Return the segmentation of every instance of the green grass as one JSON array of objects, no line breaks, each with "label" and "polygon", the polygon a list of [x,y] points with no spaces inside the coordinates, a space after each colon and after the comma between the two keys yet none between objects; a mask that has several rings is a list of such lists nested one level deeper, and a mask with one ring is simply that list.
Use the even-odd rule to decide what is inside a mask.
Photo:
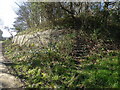
[{"label": "green grass", "polygon": [[[103,52],[102,50],[98,53],[88,56],[84,59],[80,59],[80,60],[76,62],[77,61],[70,56],[69,57],[69,52],[67,55],[67,50],[68,52],[71,47],[71,43],[67,43],[70,41],[67,42],[67,38],[70,39],[70,36],[72,39],[74,35],[67,35],[66,40],[65,42],[60,42],[56,44],[55,45],[56,48],[48,48],[40,49],[33,47],[28,48],[24,46],[20,47],[18,45],[12,44],[10,42],[6,41],[4,46],[6,51],[5,53],[7,57],[9,57],[15,64],[10,67],[14,68],[17,73],[18,77],[25,80],[25,83],[26,87],[33,88],[59,88],[74,87],[78,87],[97,88],[118,88],[119,86],[119,72],[118,74],[119,66],[118,62],[120,55],[120,51],[109,51]],[[63,48],[64,46],[64,50]]]}]

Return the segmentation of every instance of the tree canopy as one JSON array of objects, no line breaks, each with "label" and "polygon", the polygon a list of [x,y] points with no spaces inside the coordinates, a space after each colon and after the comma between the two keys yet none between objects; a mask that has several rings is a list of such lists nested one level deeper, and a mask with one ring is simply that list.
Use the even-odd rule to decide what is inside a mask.
[{"label": "tree canopy", "polygon": [[[32,28],[34,27],[38,28],[43,27],[60,28],[70,28],[79,29],[83,29],[90,33],[97,32],[101,33],[102,34],[105,32],[109,38],[111,36],[114,36],[115,39],[116,37],[115,35],[120,33],[119,29],[120,19],[119,15],[120,13],[120,2],[25,2],[20,5],[18,4],[19,8],[20,7],[17,13],[18,16],[15,22],[14,23],[14,27],[18,30],[20,31],[25,30],[28,28]],[[114,35],[112,34],[113,30],[114,31]],[[118,35],[117,37],[119,37]]]}]

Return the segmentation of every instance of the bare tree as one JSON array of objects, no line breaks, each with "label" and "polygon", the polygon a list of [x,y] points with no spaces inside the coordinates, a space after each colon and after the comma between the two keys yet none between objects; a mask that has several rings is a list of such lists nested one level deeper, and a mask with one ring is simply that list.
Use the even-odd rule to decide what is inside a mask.
[{"label": "bare tree", "polygon": [[13,37],[14,36],[12,32],[14,32],[12,29],[6,26],[3,28],[8,31],[11,36],[12,39]]}]

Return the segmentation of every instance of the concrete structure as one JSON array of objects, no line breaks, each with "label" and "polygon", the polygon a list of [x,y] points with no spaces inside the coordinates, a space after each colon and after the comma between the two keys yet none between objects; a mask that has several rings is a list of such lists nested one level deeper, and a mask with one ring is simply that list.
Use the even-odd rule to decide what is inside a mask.
[{"label": "concrete structure", "polygon": [[62,38],[62,33],[61,35],[62,31],[63,30],[47,30],[45,31],[40,31],[36,33],[32,34],[28,34],[18,35],[14,36],[12,40],[13,43],[16,44],[21,45],[19,46],[25,45],[29,46],[34,44],[35,46],[39,46],[44,47],[49,45],[50,43],[55,41],[56,43],[58,41],[61,36]]}]

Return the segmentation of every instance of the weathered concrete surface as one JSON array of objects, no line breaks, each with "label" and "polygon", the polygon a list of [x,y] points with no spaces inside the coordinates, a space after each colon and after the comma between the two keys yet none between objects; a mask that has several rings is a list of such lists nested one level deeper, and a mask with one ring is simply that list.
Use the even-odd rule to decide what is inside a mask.
[{"label": "weathered concrete surface", "polygon": [[39,32],[35,33],[31,35],[32,34],[27,34],[14,36],[12,42],[21,46],[23,45],[27,45],[28,46],[33,43],[36,43],[36,45],[39,44],[43,45],[41,44],[47,45],[49,41],[51,32],[51,30],[46,30],[48,31]]},{"label": "weathered concrete surface", "polygon": [[0,88],[18,88],[22,86],[22,85],[21,81],[14,76],[10,75],[8,72],[7,66],[3,64],[5,62],[5,58],[3,57],[2,50],[2,42],[0,42]]},{"label": "weathered concrete surface", "polygon": [[48,46],[48,45],[51,41],[54,42],[52,41],[57,41],[59,38],[60,37],[63,35],[61,34],[63,30],[47,30],[45,31],[40,31],[33,34],[27,34],[14,36],[12,40],[13,43],[16,44],[21,45],[19,46],[25,45],[30,46],[28,45],[35,44],[37,46]]}]

